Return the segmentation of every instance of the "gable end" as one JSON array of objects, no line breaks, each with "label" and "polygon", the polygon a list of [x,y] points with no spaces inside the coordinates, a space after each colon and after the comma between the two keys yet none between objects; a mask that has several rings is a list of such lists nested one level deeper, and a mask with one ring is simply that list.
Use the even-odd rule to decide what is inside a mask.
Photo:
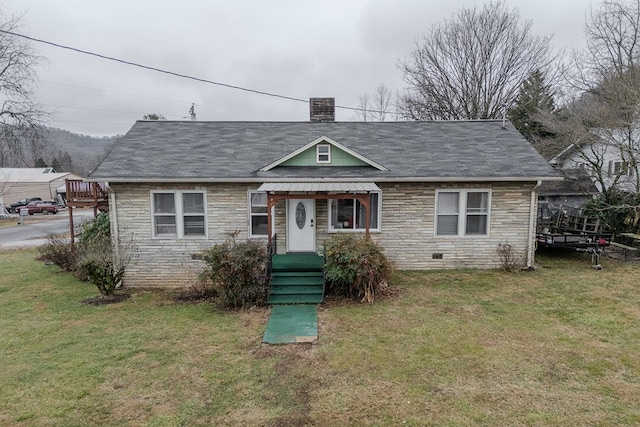
[{"label": "gable end", "polygon": [[[389,171],[384,166],[372,161],[326,136],[322,136],[278,160],[260,169],[262,172],[270,170],[278,166],[370,166],[381,171]],[[324,148],[318,147],[328,147],[328,151]]]}]

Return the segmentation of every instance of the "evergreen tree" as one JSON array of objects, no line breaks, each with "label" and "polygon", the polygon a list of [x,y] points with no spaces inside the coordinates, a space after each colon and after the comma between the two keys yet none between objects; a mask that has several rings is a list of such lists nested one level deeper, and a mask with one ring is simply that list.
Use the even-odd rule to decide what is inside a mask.
[{"label": "evergreen tree", "polygon": [[518,129],[529,142],[536,142],[545,138],[553,137],[555,135],[540,122],[540,114],[553,113],[555,109],[554,96],[554,92],[550,84],[546,83],[544,75],[541,71],[536,70],[523,82],[513,106],[509,111],[509,117],[514,126]]},{"label": "evergreen tree", "polygon": [[57,158],[54,158],[51,164],[51,167],[57,172],[62,172],[63,170],[63,169],[60,164],[60,163]]},{"label": "evergreen tree", "polygon": [[39,157],[36,161],[34,167],[37,168],[45,168],[48,166],[46,162],[41,158],[43,157]]}]

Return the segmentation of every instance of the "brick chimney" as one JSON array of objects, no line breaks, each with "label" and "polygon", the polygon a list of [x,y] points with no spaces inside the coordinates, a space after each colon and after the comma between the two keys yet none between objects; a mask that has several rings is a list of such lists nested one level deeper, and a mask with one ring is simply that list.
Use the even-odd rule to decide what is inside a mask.
[{"label": "brick chimney", "polygon": [[335,122],[335,98],[310,98],[309,104],[310,108],[310,122]]}]

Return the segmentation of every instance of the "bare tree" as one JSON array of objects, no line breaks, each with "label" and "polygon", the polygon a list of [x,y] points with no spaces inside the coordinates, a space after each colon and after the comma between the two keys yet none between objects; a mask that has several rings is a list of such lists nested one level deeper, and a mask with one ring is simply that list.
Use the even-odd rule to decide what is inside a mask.
[{"label": "bare tree", "polygon": [[615,231],[622,231],[626,226],[635,232],[640,216],[640,108],[640,4],[640,0],[606,0],[596,9],[592,9],[585,25],[586,47],[583,51],[575,52],[572,59],[571,74],[567,75],[567,80],[575,95],[560,109],[560,114],[548,117],[547,124],[570,145],[573,154],[566,158],[572,162],[568,167],[584,167],[589,173],[601,193],[592,204],[603,220]]},{"label": "bare tree", "polygon": [[590,171],[599,188],[606,196],[607,192],[620,190],[640,193],[640,85],[640,0],[614,0],[603,2],[599,9],[592,9],[585,27],[588,42],[584,51],[574,53],[572,73],[567,80],[576,93],[571,102],[564,106],[560,119],[556,118],[549,121],[569,143],[573,143],[579,153],[581,159]]},{"label": "bare tree", "polygon": [[[10,163],[27,165],[27,153],[33,155],[33,151],[37,149],[42,140],[38,135],[45,115],[35,100],[33,90],[35,82],[35,67],[41,62],[41,58],[32,50],[27,40],[16,35],[20,32],[19,18],[5,16],[0,10],[0,95],[1,99],[0,112],[0,167]],[[29,146],[26,154],[23,148],[26,140]]]},{"label": "bare tree", "polygon": [[480,7],[462,8],[449,19],[435,25],[417,41],[415,48],[408,58],[399,64],[407,86],[406,93],[402,96],[401,109],[406,118],[417,120],[484,119],[501,118],[504,108],[509,106],[516,97],[522,82],[536,70],[545,71],[555,59],[551,52],[550,38],[535,36],[531,33],[531,22],[523,22],[516,10],[509,10],[504,1],[488,2]]},{"label": "bare tree", "polygon": [[372,96],[366,93],[359,96],[359,101],[358,108],[355,112],[356,119],[363,121],[384,121],[393,116],[394,119],[397,119],[396,115],[391,109],[392,92],[382,83],[381,83],[374,92]]}]

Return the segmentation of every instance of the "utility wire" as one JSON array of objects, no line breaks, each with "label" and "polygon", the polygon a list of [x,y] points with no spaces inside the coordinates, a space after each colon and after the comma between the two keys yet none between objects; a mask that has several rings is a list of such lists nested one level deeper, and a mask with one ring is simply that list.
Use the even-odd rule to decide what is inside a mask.
[{"label": "utility wire", "polygon": [[[309,104],[309,100],[257,90],[201,78],[166,70],[133,62],[88,51],[36,38],[13,32],[0,29],[0,33],[3,33],[26,39],[31,41],[49,45],[59,48],[116,62],[173,76],[192,80],[200,82],[224,87],[262,95]],[[336,105],[335,108],[340,108],[355,111],[369,111],[366,109]]]},{"label": "utility wire", "polygon": [[[154,97],[143,95],[124,92],[110,90],[99,88],[94,88],[90,87],[67,84],[66,83],[54,82],[40,79],[39,82],[42,83],[46,83],[50,84],[89,90],[100,92],[111,93],[128,96],[171,102],[185,105],[187,102],[183,100],[179,100],[163,98]],[[223,114],[218,111],[211,110],[202,104],[197,104],[198,107],[207,111],[215,115],[224,116]],[[65,107],[67,108],[77,108],[75,107]],[[83,108],[78,108],[79,109],[85,109]],[[66,106],[59,106],[64,107]]]}]

